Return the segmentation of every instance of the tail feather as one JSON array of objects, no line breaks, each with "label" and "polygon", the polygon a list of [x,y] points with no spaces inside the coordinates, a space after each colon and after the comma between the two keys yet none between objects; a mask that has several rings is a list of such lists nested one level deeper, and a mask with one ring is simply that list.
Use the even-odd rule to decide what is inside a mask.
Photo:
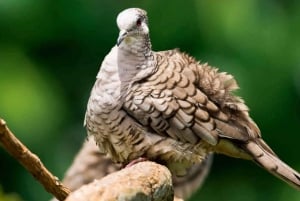
[{"label": "tail feather", "polygon": [[256,163],[264,168],[272,174],[286,182],[298,190],[300,190],[300,174],[296,171],[290,167],[278,158],[271,149],[267,146],[267,150],[266,148],[266,144],[263,140],[259,139],[260,140],[256,142],[252,141],[248,142],[245,146],[245,149],[253,156],[254,160]]}]

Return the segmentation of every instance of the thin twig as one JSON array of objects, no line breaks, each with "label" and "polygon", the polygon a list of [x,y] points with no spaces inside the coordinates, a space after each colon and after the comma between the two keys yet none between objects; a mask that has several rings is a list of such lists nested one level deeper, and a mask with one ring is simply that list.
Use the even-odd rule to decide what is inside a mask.
[{"label": "thin twig", "polygon": [[70,190],[61,183],[58,178],[51,174],[43,164],[39,158],[34,154],[24,145],[19,141],[9,129],[6,124],[4,120],[0,118],[0,141],[5,150],[10,154],[24,166],[33,176],[35,178],[41,183],[48,192],[55,196],[58,200],[62,201],[66,199],[70,192]]}]

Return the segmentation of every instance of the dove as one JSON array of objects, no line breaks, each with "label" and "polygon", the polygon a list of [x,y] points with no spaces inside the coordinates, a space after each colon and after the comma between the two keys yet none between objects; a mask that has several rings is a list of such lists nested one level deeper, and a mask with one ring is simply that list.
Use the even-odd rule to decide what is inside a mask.
[{"label": "dove", "polygon": [[298,190],[300,189],[300,176],[298,172],[290,167],[282,161],[278,157],[262,138],[259,128],[249,115],[249,110],[242,98],[236,96],[233,92],[239,88],[237,83],[233,76],[226,72],[221,72],[216,68],[205,63],[201,63],[187,54],[177,49],[162,51],[152,51],[149,33],[148,19],[146,11],[138,8],[128,8],[119,13],[117,17],[117,25],[120,31],[117,39],[117,43],[105,57],[102,63],[94,85],[91,92],[87,107],[85,118],[85,124],[88,135],[93,136],[101,153],[107,154],[114,162],[126,164],[143,159],[153,160],[167,166],[174,175],[185,175],[190,167],[205,160],[210,153],[224,154],[232,157],[251,160],[271,173],[289,184]]}]

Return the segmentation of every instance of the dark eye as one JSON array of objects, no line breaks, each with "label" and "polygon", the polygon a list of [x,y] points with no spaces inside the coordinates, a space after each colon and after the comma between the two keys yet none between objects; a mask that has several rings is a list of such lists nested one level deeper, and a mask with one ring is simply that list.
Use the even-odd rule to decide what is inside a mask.
[{"label": "dark eye", "polygon": [[142,22],[142,19],[140,17],[136,22],[137,27],[138,26],[141,26]]}]

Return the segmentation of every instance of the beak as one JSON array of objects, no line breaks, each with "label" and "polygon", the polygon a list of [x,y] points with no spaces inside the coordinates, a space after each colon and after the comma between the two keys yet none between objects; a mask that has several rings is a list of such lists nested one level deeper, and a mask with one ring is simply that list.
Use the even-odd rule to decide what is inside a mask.
[{"label": "beak", "polygon": [[127,36],[128,32],[125,30],[121,30],[119,34],[119,36],[117,40],[117,46],[119,46],[125,38]]}]

